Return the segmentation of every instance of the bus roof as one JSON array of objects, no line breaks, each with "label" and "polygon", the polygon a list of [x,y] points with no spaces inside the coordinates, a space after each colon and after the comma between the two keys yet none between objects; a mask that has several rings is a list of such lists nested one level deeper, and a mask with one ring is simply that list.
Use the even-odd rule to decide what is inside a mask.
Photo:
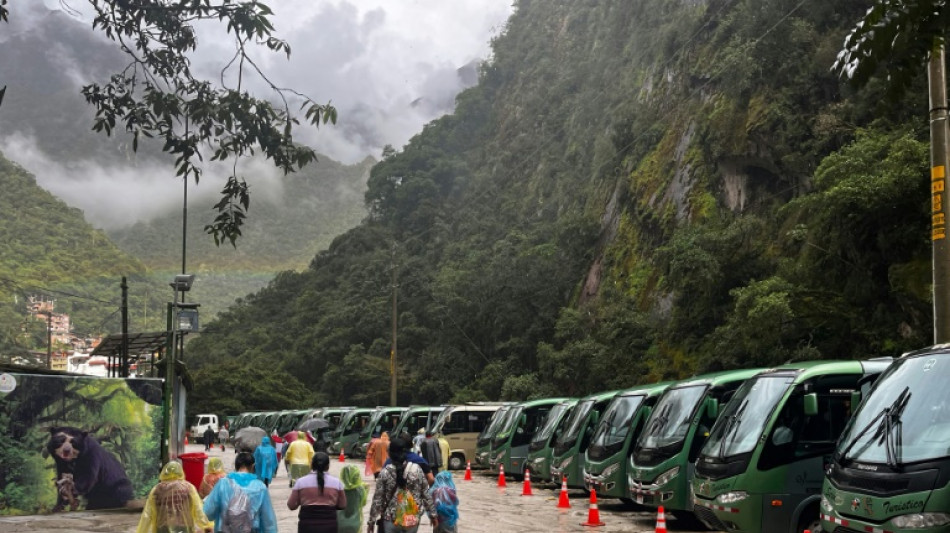
[{"label": "bus roof", "polygon": [[589,400],[593,400],[598,401],[611,398],[615,396],[622,391],[619,390],[614,390],[610,391],[605,391],[589,395],[579,399],[579,401]]},{"label": "bus roof", "polygon": [[641,385],[620,391],[616,396],[626,396],[643,395],[650,397],[661,394],[668,388],[678,383],[674,381],[668,381],[652,384]]},{"label": "bus roof", "polygon": [[543,399],[529,400],[515,404],[517,405],[529,408],[538,406],[551,405],[567,400],[569,398],[545,398]]},{"label": "bus roof", "polygon": [[762,376],[772,374],[794,374],[796,384],[812,378],[832,373],[837,374],[878,374],[887,369],[894,360],[890,358],[876,358],[868,360],[821,360],[793,363],[763,370],[757,375]]},{"label": "bus roof", "polygon": [[751,369],[744,369],[723,371],[696,376],[685,379],[670,386],[671,389],[698,385],[708,385],[715,386],[737,381],[744,381],[762,372],[763,368],[755,368]]}]

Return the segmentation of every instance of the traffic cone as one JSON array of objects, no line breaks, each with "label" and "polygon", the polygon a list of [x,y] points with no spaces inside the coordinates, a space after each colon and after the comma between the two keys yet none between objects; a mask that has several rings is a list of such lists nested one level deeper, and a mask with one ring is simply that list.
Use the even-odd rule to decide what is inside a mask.
[{"label": "traffic cone", "polygon": [[345,456],[342,447],[339,456],[339,462],[345,462]]},{"label": "traffic cone", "polygon": [[506,487],[506,481],[504,472],[504,468],[502,464],[499,464],[499,475],[497,485],[500,489]]},{"label": "traffic cone", "polygon": [[470,461],[468,461],[467,464],[465,474],[463,480],[466,481],[471,481],[472,479],[472,474],[470,465]]},{"label": "traffic cone", "polygon": [[[589,514],[587,522],[580,524],[583,526],[603,526],[606,524],[600,521],[598,505],[597,506],[596,490],[592,488],[590,494]],[[665,533],[665,524],[663,531]]]},{"label": "traffic cone", "polygon": [[523,489],[522,496],[533,496],[530,477],[530,470],[525,470],[523,485]]},{"label": "traffic cone", "polygon": [[562,485],[557,506],[559,508],[571,508],[570,503],[568,495],[567,488],[566,476],[562,478]]},{"label": "traffic cone", "polygon": [[667,530],[665,516],[664,508],[661,504],[658,509],[657,520],[656,524],[655,533],[667,533]]},{"label": "traffic cone", "polygon": [[187,433],[184,437],[184,444],[186,447],[189,443]]}]

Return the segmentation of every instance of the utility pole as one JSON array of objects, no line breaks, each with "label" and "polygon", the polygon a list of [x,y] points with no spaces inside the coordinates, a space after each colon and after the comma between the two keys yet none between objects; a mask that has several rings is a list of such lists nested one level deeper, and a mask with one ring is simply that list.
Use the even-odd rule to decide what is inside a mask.
[{"label": "utility pole", "polygon": [[394,240],[392,247],[391,273],[392,279],[392,338],[391,361],[390,371],[391,375],[390,406],[396,406],[397,405],[397,292],[397,279],[395,255],[396,249],[396,245]]},{"label": "utility pole", "polygon": [[121,377],[128,378],[130,373],[129,354],[129,341],[128,302],[128,289],[127,278],[123,275],[121,283],[121,325],[122,333],[121,356]]},{"label": "utility pole", "polygon": [[53,312],[51,307],[47,314],[47,369],[52,369],[52,365],[51,356],[52,352],[51,345],[51,339],[52,325],[51,327],[52,314]]},{"label": "utility pole", "polygon": [[932,51],[928,66],[930,105],[931,155],[932,233],[933,304],[934,314],[934,344],[950,342],[950,281],[950,243],[947,238],[946,214],[950,201],[946,185],[948,161],[947,145],[948,137],[948,113],[944,46],[940,45]]}]

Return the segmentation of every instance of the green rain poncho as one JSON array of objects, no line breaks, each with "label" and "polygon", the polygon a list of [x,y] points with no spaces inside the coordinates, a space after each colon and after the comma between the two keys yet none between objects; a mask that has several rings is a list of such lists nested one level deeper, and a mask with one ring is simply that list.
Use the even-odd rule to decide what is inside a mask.
[{"label": "green rain poncho", "polygon": [[362,532],[363,516],[362,510],[366,503],[368,494],[368,486],[363,482],[359,468],[353,465],[347,465],[341,470],[340,479],[343,485],[347,503],[346,509],[337,511],[338,533],[358,533]]},{"label": "green rain poncho", "polygon": [[181,463],[171,461],[164,466],[159,477],[160,481],[150,492],[135,533],[191,533],[202,530],[211,531],[213,526],[203,511],[201,500],[195,487],[185,479]]}]

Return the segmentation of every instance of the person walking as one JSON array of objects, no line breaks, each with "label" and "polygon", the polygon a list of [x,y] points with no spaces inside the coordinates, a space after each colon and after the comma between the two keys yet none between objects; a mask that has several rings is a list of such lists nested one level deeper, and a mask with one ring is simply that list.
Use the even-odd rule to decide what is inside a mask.
[{"label": "person walking", "polygon": [[255,533],[278,533],[277,520],[266,485],[255,474],[255,460],[253,455],[247,452],[241,452],[236,456],[234,466],[236,470],[217,483],[205,501],[203,510],[207,517],[214,521],[214,532],[226,531],[224,522],[242,524],[251,527]]},{"label": "person walking", "polygon": [[171,533],[203,531],[209,533],[213,531],[213,526],[203,510],[198,492],[191,483],[185,480],[184,472],[181,464],[173,460],[164,466],[160,473],[159,482],[149,493],[135,533]]},{"label": "person walking", "polygon": [[[310,473],[297,479],[287,503],[288,508],[293,511],[300,508],[298,523],[298,533],[339,533],[337,512],[347,508],[347,501],[344,487],[341,481],[327,472],[330,466],[329,456],[325,453],[318,453],[313,456]],[[304,442],[309,444],[305,437],[300,437],[293,442]]]},{"label": "person walking", "polygon": [[229,443],[230,435],[229,431],[226,426],[222,426],[219,430],[218,435],[218,440],[221,447],[221,451],[225,451],[225,445]]},{"label": "person walking", "polygon": [[254,451],[253,455],[255,472],[258,478],[263,482],[268,487],[275,474],[278,462],[276,451],[272,445],[270,437],[264,436],[260,444]]},{"label": "person walking", "polygon": [[426,432],[425,439],[421,445],[421,456],[427,461],[431,468],[433,476],[437,474],[442,466],[442,458],[441,447],[438,441],[431,432]]},{"label": "person walking", "polygon": [[386,462],[388,458],[389,437],[388,432],[383,432],[379,437],[372,439],[367,449],[366,464],[366,473],[373,475],[374,479],[378,478],[379,474]]},{"label": "person walking", "polygon": [[[388,450],[391,463],[383,468],[377,481],[367,524],[367,532],[373,533],[417,533],[419,526],[419,518],[424,510],[434,527],[439,523],[425,477],[420,466],[407,460],[407,453],[411,446],[411,441],[396,438],[391,441]],[[377,519],[381,521],[381,530],[376,529]]]},{"label": "person walking", "polygon": [[457,522],[459,517],[458,508],[459,502],[456,489],[452,475],[449,471],[445,470],[438,473],[435,477],[435,481],[430,490],[435,506],[438,517],[438,523],[435,527],[433,533],[457,533]]},{"label": "person walking", "polygon": [[345,465],[341,471],[340,479],[343,485],[347,504],[346,509],[337,512],[338,533],[361,533],[363,521],[363,514],[362,510],[367,501],[368,493],[368,487],[363,481],[358,467],[351,465]]},{"label": "person walking", "polygon": [[289,467],[290,487],[293,488],[296,481],[311,471],[314,454],[313,446],[311,445],[303,431],[299,431],[296,438],[289,446],[285,456],[285,460]]},{"label": "person walking", "polygon": [[203,478],[198,491],[201,498],[206,498],[210,493],[217,482],[226,476],[221,458],[217,457],[213,457],[209,459],[208,467],[208,471]]},{"label": "person walking", "polygon": [[208,451],[214,443],[215,434],[216,434],[215,430],[208,426],[205,430],[203,434],[203,438],[205,447],[205,451]]}]

